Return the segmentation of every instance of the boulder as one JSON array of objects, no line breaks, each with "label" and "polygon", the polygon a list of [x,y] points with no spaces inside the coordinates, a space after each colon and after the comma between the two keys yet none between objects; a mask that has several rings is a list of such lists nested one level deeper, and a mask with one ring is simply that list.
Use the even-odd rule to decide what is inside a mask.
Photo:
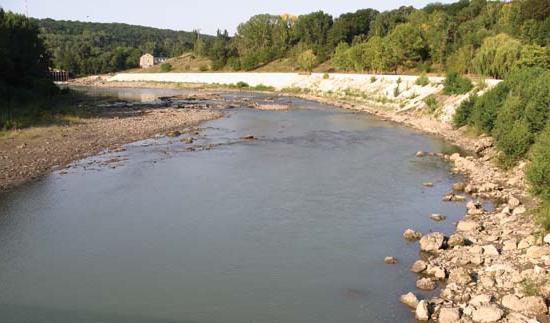
[{"label": "boulder", "polygon": [[480,294],[482,295],[477,295],[471,298],[469,302],[469,304],[470,304],[477,308],[478,307],[479,307],[482,305],[489,304],[491,301],[491,296],[486,294]]},{"label": "boulder", "polygon": [[446,273],[444,269],[438,266],[434,266],[428,265],[428,267],[426,273],[429,275],[434,277],[439,280],[444,280],[446,277]]},{"label": "boulder", "polygon": [[434,290],[437,286],[437,284],[432,280],[428,278],[422,278],[418,280],[417,279],[416,286],[417,288],[423,290]]},{"label": "boulder", "polygon": [[471,282],[471,277],[469,273],[466,269],[460,267],[450,271],[449,276],[449,280],[448,278],[449,283],[454,283],[458,285],[465,285]]},{"label": "boulder", "polygon": [[410,270],[415,273],[420,273],[426,270],[427,266],[426,262],[422,260],[418,260],[411,266]]},{"label": "boulder", "polygon": [[504,314],[502,310],[495,305],[484,305],[473,311],[472,316],[472,320],[477,323],[489,323],[496,322],[500,320]]},{"label": "boulder", "polygon": [[527,315],[543,315],[548,313],[548,307],[547,307],[543,298],[539,296],[529,296],[521,299],[522,306],[522,310],[520,312]]},{"label": "boulder", "polygon": [[468,232],[473,231],[477,231],[480,227],[479,223],[475,222],[477,221],[462,220],[464,221],[459,221],[457,225],[457,231]]},{"label": "boulder", "polygon": [[422,234],[411,229],[406,229],[403,234],[403,236],[406,240],[413,241],[418,240],[422,238]]},{"label": "boulder", "polygon": [[428,252],[435,252],[444,247],[445,237],[442,233],[437,232],[433,232],[435,233],[432,233],[422,237],[419,242],[421,251]]},{"label": "boulder", "polygon": [[545,242],[543,243],[550,244],[550,234],[547,234],[544,238],[543,240]]},{"label": "boulder", "polygon": [[434,186],[432,182],[424,182],[423,185],[425,187],[432,187]]},{"label": "boulder", "polygon": [[426,156],[426,153],[423,151],[419,151],[416,153],[416,157],[417,157],[421,158]]},{"label": "boulder", "polygon": [[436,213],[435,213],[431,215],[430,218],[435,221],[442,221],[446,219],[446,217],[444,215]]},{"label": "boulder", "polygon": [[419,301],[415,294],[414,294],[411,292],[408,293],[400,296],[400,302],[411,308],[415,308],[414,309],[418,306]]},{"label": "boulder", "polygon": [[510,197],[508,200],[508,206],[512,209],[514,209],[520,205],[521,203],[518,199],[514,197]]},{"label": "boulder", "polygon": [[388,256],[384,258],[384,263],[387,264],[395,264],[397,263],[397,259],[396,258],[391,256]]},{"label": "boulder", "polygon": [[454,184],[453,185],[452,187],[454,191],[456,191],[461,192],[465,190],[466,184],[463,182],[458,182]]},{"label": "boulder", "polygon": [[527,257],[538,260],[545,256],[550,256],[550,246],[532,246],[528,248],[526,253]]},{"label": "boulder", "polygon": [[515,295],[511,294],[504,296],[501,301],[502,306],[513,311],[517,312],[521,312],[522,310],[522,303],[519,298]]},{"label": "boulder", "polygon": [[487,245],[482,247],[483,249],[483,254],[487,256],[499,256],[500,254],[497,248],[493,245]]},{"label": "boulder", "polygon": [[460,234],[457,233],[450,236],[448,242],[449,247],[463,246],[465,243],[465,238]]},{"label": "boulder", "polygon": [[416,308],[415,315],[416,319],[419,321],[428,321],[430,317],[427,301],[423,300],[419,302]]},{"label": "boulder", "polygon": [[441,323],[455,323],[460,321],[460,312],[458,308],[451,308],[445,307],[440,309],[438,321]]}]

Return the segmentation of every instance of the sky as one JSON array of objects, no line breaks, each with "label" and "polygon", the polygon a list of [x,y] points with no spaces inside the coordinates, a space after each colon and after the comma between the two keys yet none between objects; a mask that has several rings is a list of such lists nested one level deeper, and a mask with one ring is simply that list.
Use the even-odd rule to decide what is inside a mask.
[{"label": "sky", "polygon": [[[386,0],[382,1],[356,0],[275,0],[268,1],[248,0],[215,1],[211,0],[82,0],[0,0],[0,7],[9,10],[39,18],[50,18],[64,20],[72,20],[102,22],[118,22],[178,30],[190,31],[198,28],[202,33],[215,34],[217,29],[227,29],[232,35],[239,24],[255,14],[264,13],[278,14],[287,13],[297,15],[322,10],[336,17],[342,13],[365,8],[373,8],[381,11],[397,8],[403,5],[412,5],[419,8],[437,0]],[[449,3],[453,0],[440,0],[436,2]]]}]

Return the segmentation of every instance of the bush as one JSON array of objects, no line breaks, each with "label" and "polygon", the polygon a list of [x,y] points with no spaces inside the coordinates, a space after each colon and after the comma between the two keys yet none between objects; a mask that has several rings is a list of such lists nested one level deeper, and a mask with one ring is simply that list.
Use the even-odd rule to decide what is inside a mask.
[{"label": "bush", "polygon": [[459,128],[467,124],[475,104],[478,95],[472,94],[467,99],[462,102],[456,110],[453,119],[453,123],[454,127]]},{"label": "bush", "polygon": [[[546,127],[538,136],[530,152],[531,158],[531,163],[527,170],[526,174],[529,181],[531,182],[534,193],[542,197],[547,200],[550,200],[550,123],[548,123]],[[550,212],[547,212],[548,215]]]},{"label": "bush", "polygon": [[399,85],[397,85],[394,89],[393,93],[394,97],[398,97],[400,93]]},{"label": "bush", "polygon": [[328,78],[329,80],[330,76],[328,73],[324,73],[323,75],[323,79],[327,80]]},{"label": "bush", "polygon": [[199,66],[199,70],[202,72],[208,71],[209,70],[209,66],[205,64],[203,64]]},{"label": "bush", "polygon": [[415,84],[423,87],[428,85],[429,83],[429,79],[425,73],[423,73],[416,79]]},{"label": "bush", "polygon": [[317,57],[316,56],[312,50],[306,50],[298,56],[297,61],[300,67],[304,70],[308,72],[311,72],[316,63],[317,59]]},{"label": "bush", "polygon": [[428,107],[428,108],[431,114],[432,113],[436,111],[438,107],[438,103],[436,98],[435,95],[432,94],[425,98],[424,101]]},{"label": "bush", "polygon": [[532,143],[533,139],[533,134],[530,132],[528,123],[524,120],[518,120],[508,125],[511,127],[505,131],[501,131],[495,136],[497,148],[504,153],[501,159],[506,167],[514,165],[528,150]]},{"label": "bush", "polygon": [[378,79],[374,76],[371,76],[370,81],[372,83],[376,82],[377,80]]},{"label": "bush", "polygon": [[472,82],[467,78],[461,77],[457,72],[452,72],[447,75],[444,84],[444,94],[448,95],[455,94],[464,94],[469,92],[473,87]]},{"label": "bush", "polygon": [[550,202],[546,200],[539,208],[536,213],[536,218],[539,223],[544,229],[546,232],[550,232]]},{"label": "bush", "polygon": [[160,66],[160,68],[161,72],[166,73],[166,72],[170,72],[172,69],[172,65],[168,63],[162,63]]},{"label": "bush", "polygon": [[248,88],[250,87],[248,83],[241,81],[240,81],[236,83],[236,87],[239,88]]},{"label": "bush", "polygon": [[275,90],[274,87],[265,85],[263,84],[259,84],[253,88],[255,89],[253,90],[260,91],[273,91]]},{"label": "bush", "polygon": [[468,124],[480,130],[490,134],[493,129],[498,113],[502,106],[509,92],[509,89],[506,83],[501,82],[494,88],[487,92],[482,96],[477,99],[471,112]]}]

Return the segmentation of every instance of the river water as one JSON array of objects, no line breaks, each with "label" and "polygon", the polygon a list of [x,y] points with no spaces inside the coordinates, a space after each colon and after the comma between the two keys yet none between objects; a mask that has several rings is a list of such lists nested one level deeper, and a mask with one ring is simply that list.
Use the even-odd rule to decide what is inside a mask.
[{"label": "river water", "polygon": [[[418,245],[406,243],[400,235],[408,227],[425,232],[432,230],[452,232],[452,223],[463,215],[463,204],[441,202],[441,197],[457,179],[449,174],[449,166],[435,158],[415,158],[415,151],[448,151],[454,149],[438,139],[370,116],[299,99],[279,98],[292,106],[289,111],[262,111],[243,108],[228,110],[225,117],[202,124],[194,145],[201,148],[211,144],[213,148],[187,152],[189,145],[178,140],[160,137],[127,145],[125,152],[104,154],[78,162],[66,174],[56,172],[39,181],[22,186],[0,197],[0,322],[82,322],[297,323],[412,322],[413,314],[397,301],[400,294],[415,290],[415,276],[407,270],[418,256]],[[100,90],[136,101],[179,93],[174,90],[136,89]],[[115,169],[97,163],[114,157],[125,159]],[[431,212],[448,215],[448,221],[437,223],[429,219]],[[386,266],[382,260],[389,255],[397,257],[400,263]],[[238,138],[253,134],[258,140],[248,141]],[[434,182],[434,188],[423,188],[422,182]]]}]

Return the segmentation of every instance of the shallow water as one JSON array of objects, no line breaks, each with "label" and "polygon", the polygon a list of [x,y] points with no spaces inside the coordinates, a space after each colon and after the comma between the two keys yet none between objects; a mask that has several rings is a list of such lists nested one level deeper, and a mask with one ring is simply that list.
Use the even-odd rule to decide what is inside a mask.
[{"label": "shallow water", "polygon": [[[398,300],[400,294],[415,290],[415,276],[407,270],[418,255],[418,246],[403,241],[401,234],[408,227],[425,232],[432,230],[452,232],[452,223],[463,215],[463,204],[441,202],[441,196],[457,178],[449,174],[448,165],[434,158],[415,158],[416,150],[439,151],[453,149],[440,140],[369,116],[298,99],[280,98],[292,104],[290,111],[229,110],[224,118],[204,123],[194,145],[184,144],[177,139],[157,138],[128,145],[126,152],[106,154],[78,162],[63,175],[57,172],[40,181],[22,186],[0,197],[0,322],[191,322],[195,323],[280,322],[413,322],[412,315]],[[149,89],[117,90],[125,99],[166,95],[166,91]],[[117,156],[125,160],[116,169],[94,163]],[[448,215],[447,221],[435,223],[428,216],[436,212]],[[384,265],[383,258],[388,255],[396,256],[400,262],[396,265]],[[204,147],[211,144],[213,149],[188,152],[189,146]],[[245,135],[254,135],[259,140],[249,141],[238,139]],[[434,181],[435,187],[426,189],[420,184]]]}]

